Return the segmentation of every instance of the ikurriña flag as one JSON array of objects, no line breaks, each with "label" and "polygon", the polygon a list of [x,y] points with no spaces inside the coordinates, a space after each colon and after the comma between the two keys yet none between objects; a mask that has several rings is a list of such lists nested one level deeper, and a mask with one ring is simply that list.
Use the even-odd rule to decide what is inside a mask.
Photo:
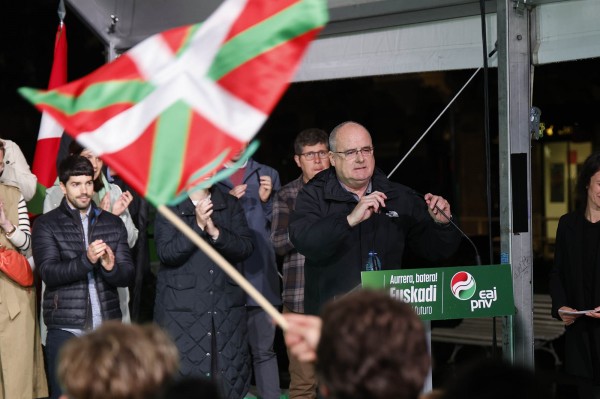
[{"label": "ikurri\u00f1a flag", "polygon": [[327,21],[327,4],[325,0],[227,0],[203,23],[172,29],[148,38],[112,62],[103,66],[84,78],[52,90],[44,91],[21,87],[20,92],[39,109],[52,115],[80,144],[96,153],[128,183],[155,205],[170,203],[213,172],[234,155],[256,134],[289,84],[307,47]]}]

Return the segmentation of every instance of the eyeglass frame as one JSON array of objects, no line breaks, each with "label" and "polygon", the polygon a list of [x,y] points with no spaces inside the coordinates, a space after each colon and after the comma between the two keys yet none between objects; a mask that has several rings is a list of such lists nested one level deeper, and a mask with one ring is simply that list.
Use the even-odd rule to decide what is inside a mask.
[{"label": "eyeglass frame", "polygon": [[303,156],[304,156],[306,160],[311,161],[315,160],[317,155],[318,159],[324,159],[328,157],[329,151],[322,150],[320,151],[312,151],[304,153],[298,154],[296,155]]},{"label": "eyeglass frame", "polygon": [[340,156],[344,159],[351,160],[355,159],[358,155],[359,151],[363,157],[370,157],[373,155],[374,151],[374,146],[368,146],[356,149],[351,149],[344,151],[330,151],[335,154],[340,154]]}]

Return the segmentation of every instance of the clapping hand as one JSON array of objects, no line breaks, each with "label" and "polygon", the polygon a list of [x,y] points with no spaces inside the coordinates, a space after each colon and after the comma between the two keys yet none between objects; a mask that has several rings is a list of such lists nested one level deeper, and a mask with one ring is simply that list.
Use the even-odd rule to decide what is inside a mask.
[{"label": "clapping hand", "polygon": [[270,176],[264,175],[266,176],[260,176],[259,180],[260,184],[259,189],[259,194],[260,200],[264,203],[265,203],[269,200],[270,194],[271,196],[273,186],[272,185],[272,181]]}]

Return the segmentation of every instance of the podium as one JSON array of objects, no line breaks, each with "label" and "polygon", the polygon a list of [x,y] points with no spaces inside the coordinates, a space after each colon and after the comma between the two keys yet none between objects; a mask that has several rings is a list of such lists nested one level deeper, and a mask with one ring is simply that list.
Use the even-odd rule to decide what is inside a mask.
[{"label": "podium", "polygon": [[[361,283],[363,289],[371,289],[382,290],[394,298],[410,304],[424,322],[429,347],[431,351],[431,331],[430,320],[437,320],[492,317],[514,315],[515,311],[511,268],[509,263],[500,265],[470,266],[370,271],[361,272]],[[429,392],[432,388],[432,375],[431,368],[422,392]]]},{"label": "podium", "polygon": [[362,288],[382,290],[394,298],[410,304],[418,315],[424,320],[436,320],[489,317],[514,315],[515,311],[512,281],[512,276],[510,264],[498,264],[500,265],[469,266],[434,268],[389,270],[362,272],[361,276]]}]

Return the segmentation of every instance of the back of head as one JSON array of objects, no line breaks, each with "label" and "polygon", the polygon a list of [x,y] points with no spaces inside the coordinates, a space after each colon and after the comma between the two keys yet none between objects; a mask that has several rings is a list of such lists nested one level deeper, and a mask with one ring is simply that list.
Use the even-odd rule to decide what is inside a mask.
[{"label": "back of head", "polygon": [[59,181],[65,185],[71,176],[89,176],[93,179],[94,173],[93,167],[89,160],[84,157],[77,155],[70,155],[61,161],[59,165],[58,171]]},{"label": "back of head", "polygon": [[417,398],[422,388],[429,369],[430,362],[423,325],[421,321],[409,305],[393,299],[383,293],[371,291],[361,291],[346,296],[325,306],[322,316],[323,322],[321,337],[317,350],[317,361],[316,370],[331,397],[338,399],[412,399]]},{"label": "back of head", "polygon": [[159,397],[164,387],[172,378],[178,367],[178,353],[175,346],[166,334],[155,325],[141,325],[125,324],[115,321],[108,321],[96,330],[86,335],[69,340],[60,352],[58,371],[58,378],[66,395],[72,399],[146,399]]}]

